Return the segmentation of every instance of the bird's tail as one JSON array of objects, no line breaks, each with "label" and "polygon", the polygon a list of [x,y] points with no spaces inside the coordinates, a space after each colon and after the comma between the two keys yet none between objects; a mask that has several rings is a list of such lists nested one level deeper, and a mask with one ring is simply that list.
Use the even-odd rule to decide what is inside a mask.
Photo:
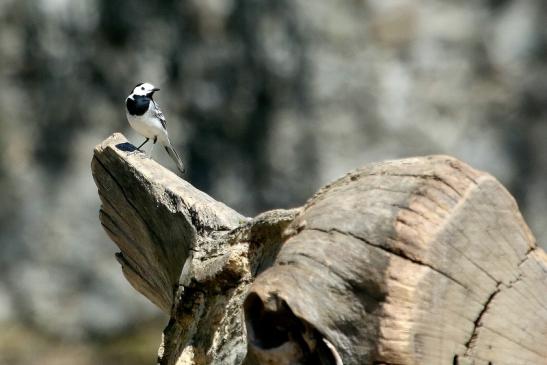
[{"label": "bird's tail", "polygon": [[165,149],[168,154],[176,164],[180,172],[182,173],[186,172],[182,161],[180,157],[169,141],[167,141],[167,142],[164,146]]}]

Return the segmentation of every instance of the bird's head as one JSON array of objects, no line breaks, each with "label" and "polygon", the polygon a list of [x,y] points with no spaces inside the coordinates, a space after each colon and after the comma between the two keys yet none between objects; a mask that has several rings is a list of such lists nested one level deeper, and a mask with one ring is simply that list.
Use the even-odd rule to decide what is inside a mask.
[{"label": "bird's head", "polygon": [[135,87],[130,95],[147,96],[151,98],[154,93],[155,92],[160,90],[160,89],[149,83],[140,83],[135,86]]}]

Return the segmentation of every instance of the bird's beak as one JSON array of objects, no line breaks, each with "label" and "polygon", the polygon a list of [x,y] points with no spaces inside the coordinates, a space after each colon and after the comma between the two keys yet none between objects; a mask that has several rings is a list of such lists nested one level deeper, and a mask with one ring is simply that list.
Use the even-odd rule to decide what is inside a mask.
[{"label": "bird's beak", "polygon": [[156,87],[152,89],[152,92],[155,92],[160,90],[160,88],[156,88]]}]

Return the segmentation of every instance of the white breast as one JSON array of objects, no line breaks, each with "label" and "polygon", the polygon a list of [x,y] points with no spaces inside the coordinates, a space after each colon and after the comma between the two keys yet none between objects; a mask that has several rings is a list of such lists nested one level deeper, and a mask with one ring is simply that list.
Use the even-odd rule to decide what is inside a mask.
[{"label": "white breast", "polygon": [[143,115],[139,116],[131,115],[126,111],[127,119],[132,128],[136,130],[138,133],[147,138],[153,139],[157,136],[160,142],[168,140],[166,131],[163,127],[160,120],[156,117],[152,111],[151,112],[152,103],[150,103],[150,107]]}]

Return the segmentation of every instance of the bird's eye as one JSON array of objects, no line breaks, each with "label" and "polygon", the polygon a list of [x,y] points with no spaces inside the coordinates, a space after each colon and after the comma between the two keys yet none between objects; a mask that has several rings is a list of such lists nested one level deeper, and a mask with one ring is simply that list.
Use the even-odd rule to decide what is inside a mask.
[{"label": "bird's eye", "polygon": [[141,87],[141,90],[144,90],[144,87]]}]

